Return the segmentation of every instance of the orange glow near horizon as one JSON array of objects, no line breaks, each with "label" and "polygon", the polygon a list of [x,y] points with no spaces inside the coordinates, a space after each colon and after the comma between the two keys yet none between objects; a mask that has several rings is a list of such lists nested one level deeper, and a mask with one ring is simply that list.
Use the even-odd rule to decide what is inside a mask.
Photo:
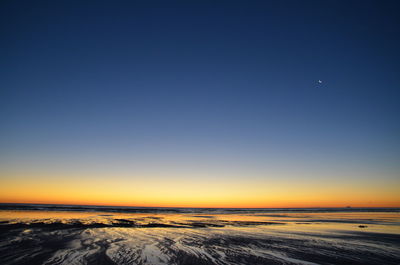
[{"label": "orange glow near horizon", "polygon": [[292,184],[291,181],[263,180],[248,182],[238,179],[230,181],[222,180],[209,181],[208,179],[203,180],[183,179],[153,179],[149,177],[124,179],[110,177],[93,180],[93,178],[65,177],[60,178],[44,177],[22,177],[15,176],[7,178],[2,177],[0,192],[0,203],[9,203],[69,204],[84,205],[125,206],[160,207],[205,207],[216,208],[220,207],[233,208],[271,208],[314,207],[400,207],[400,199],[397,191],[398,183],[383,186],[373,183],[362,185],[348,182],[346,186],[335,183],[324,185],[323,181],[310,183],[310,182]]}]

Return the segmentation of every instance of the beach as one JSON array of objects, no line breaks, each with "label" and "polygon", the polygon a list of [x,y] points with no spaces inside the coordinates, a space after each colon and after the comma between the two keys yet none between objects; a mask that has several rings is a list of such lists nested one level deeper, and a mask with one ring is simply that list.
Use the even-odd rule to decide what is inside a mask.
[{"label": "beach", "polygon": [[43,207],[33,206],[15,207],[9,206],[0,211],[0,264],[163,264],[400,264],[400,214],[398,209],[213,209],[157,208],[134,208],[58,207]]}]

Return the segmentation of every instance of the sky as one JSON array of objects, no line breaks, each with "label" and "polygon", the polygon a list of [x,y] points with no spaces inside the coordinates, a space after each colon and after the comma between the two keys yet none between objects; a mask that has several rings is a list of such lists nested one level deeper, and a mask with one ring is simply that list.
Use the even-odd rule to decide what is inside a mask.
[{"label": "sky", "polygon": [[66,1],[7,1],[0,2],[0,202],[192,207],[289,207],[400,206],[400,54],[400,4],[396,1]]}]

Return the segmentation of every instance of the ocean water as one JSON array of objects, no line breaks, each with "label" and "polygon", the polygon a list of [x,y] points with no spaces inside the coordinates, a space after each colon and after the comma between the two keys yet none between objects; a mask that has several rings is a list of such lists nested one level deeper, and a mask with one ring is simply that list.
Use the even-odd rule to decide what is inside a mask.
[{"label": "ocean water", "polygon": [[84,206],[0,204],[0,264],[192,264],[400,264],[400,208],[327,208],[305,209],[232,209],[156,208]]}]

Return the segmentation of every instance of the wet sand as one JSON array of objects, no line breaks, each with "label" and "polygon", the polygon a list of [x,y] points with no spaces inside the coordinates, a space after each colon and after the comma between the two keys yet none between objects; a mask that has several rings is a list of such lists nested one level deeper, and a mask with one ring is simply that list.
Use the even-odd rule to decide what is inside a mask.
[{"label": "wet sand", "polygon": [[74,211],[56,211],[0,210],[0,264],[189,264],[400,264],[400,212],[303,212],[267,213],[263,212],[199,213],[122,213]]}]

